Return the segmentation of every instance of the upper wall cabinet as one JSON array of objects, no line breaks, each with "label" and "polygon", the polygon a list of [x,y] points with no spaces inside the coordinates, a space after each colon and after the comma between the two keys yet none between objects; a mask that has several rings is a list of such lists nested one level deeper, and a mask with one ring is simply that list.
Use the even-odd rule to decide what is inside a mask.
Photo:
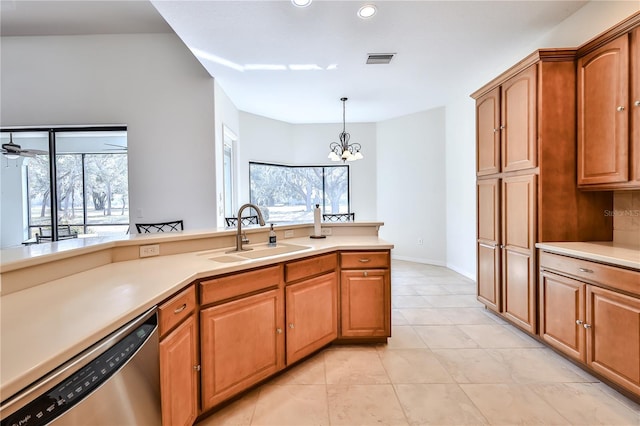
[{"label": "upper wall cabinet", "polygon": [[477,176],[527,169],[536,167],[536,91],[537,65],[535,63],[476,100],[476,109],[477,131]]},{"label": "upper wall cabinet", "polygon": [[579,57],[577,65],[578,90],[577,95],[578,119],[577,133],[578,139],[578,186],[587,189],[640,189],[640,144],[638,135],[640,131],[640,70],[639,66],[640,46],[640,30],[636,28],[629,32],[626,32]]}]

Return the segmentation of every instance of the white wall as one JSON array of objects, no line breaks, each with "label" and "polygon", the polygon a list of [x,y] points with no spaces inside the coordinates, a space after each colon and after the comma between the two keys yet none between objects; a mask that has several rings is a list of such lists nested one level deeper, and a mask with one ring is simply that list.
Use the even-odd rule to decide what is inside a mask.
[{"label": "white wall", "polygon": [[[393,243],[395,247],[392,253],[393,258],[441,265],[445,265],[447,249],[446,232],[447,216],[446,218],[445,155],[446,138],[445,129],[445,108],[439,108],[381,122],[377,124],[378,142],[378,159],[377,163],[378,185],[378,217],[386,223],[380,230],[381,237]],[[420,238],[424,244],[419,244]]]},{"label": "white wall", "polygon": [[[337,140],[343,124],[291,124],[240,111],[240,130],[238,155],[239,189],[240,204],[249,201],[248,162],[252,161],[291,165],[322,165],[335,164],[327,158],[330,143]],[[351,208],[356,214],[356,220],[381,220],[385,218],[378,218],[376,212],[376,126],[372,123],[347,123],[347,130],[351,135],[351,141],[360,143],[365,159],[350,163],[351,191]]]},{"label": "white wall", "polygon": [[1,37],[0,56],[0,125],[4,127],[15,126],[116,124],[125,124],[128,128],[129,177],[131,222],[151,222],[182,218],[188,230],[215,227],[214,119],[214,82],[176,35],[170,34],[60,36],[50,37]]}]

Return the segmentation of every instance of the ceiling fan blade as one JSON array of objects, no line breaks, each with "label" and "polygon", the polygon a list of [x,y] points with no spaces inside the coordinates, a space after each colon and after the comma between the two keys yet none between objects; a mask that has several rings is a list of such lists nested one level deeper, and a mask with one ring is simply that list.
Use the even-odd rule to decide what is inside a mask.
[{"label": "ceiling fan blade", "polygon": [[49,154],[48,151],[33,149],[25,149],[21,150],[22,153],[31,154],[33,154],[29,156],[42,155],[47,155]]}]

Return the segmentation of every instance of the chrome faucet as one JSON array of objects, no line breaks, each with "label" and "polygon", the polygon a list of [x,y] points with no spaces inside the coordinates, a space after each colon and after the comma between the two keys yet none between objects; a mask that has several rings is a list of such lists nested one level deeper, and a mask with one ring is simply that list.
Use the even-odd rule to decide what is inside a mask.
[{"label": "chrome faucet", "polygon": [[251,248],[243,248],[243,243],[248,241],[242,231],[242,212],[247,208],[253,208],[257,213],[260,226],[265,226],[265,222],[262,215],[261,210],[255,205],[251,203],[248,203],[241,206],[238,211],[237,216],[237,227],[236,242],[236,246],[235,250],[228,251],[227,253],[252,250]]}]

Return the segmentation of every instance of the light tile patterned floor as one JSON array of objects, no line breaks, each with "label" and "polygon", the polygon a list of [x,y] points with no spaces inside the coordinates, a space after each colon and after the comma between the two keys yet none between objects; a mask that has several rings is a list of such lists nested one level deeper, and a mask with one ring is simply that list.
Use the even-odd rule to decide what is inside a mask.
[{"label": "light tile patterned floor", "polygon": [[247,394],[240,399],[200,422],[197,426],[230,425],[349,425],[513,425],[517,424],[592,425],[640,425],[640,406],[631,401],[509,324],[488,312],[476,301],[474,282],[446,268],[401,261],[392,261],[392,336],[387,345],[357,346],[332,346]]}]

